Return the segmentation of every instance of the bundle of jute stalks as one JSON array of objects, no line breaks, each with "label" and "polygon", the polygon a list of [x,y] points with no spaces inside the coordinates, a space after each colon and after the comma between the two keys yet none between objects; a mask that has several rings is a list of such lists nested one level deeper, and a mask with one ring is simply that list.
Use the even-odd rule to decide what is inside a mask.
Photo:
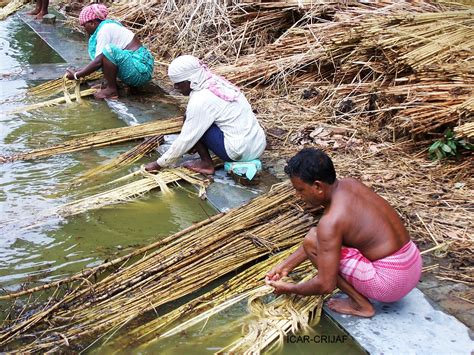
[{"label": "bundle of jute stalks", "polygon": [[111,172],[129,165],[137,161],[145,155],[153,151],[162,143],[164,139],[163,135],[158,135],[146,138],[145,138],[143,142],[129,150],[125,152],[105,163],[82,174],[77,178],[75,179],[74,184],[80,183],[86,180],[92,179],[106,172],[110,173]]},{"label": "bundle of jute stalks", "polygon": [[142,138],[159,135],[179,133],[183,122],[182,117],[178,117],[164,120],[159,120],[139,125],[116,128],[95,132],[83,134],[58,145],[34,150],[28,152],[15,154],[8,157],[4,157],[4,162],[20,160],[27,160],[44,158],[59,154],[63,154],[101,147],[131,141]]},{"label": "bundle of jute stalks", "polygon": [[[0,341],[1,348],[24,351],[66,348],[73,345],[82,348],[89,346],[91,338],[107,337],[120,330],[129,322],[166,303],[195,291],[233,270],[270,253],[297,244],[314,222],[312,215],[304,213],[298,205],[290,184],[285,183],[275,187],[272,191],[255,199],[242,207],[232,210],[207,224],[166,239],[156,248],[150,250],[140,259],[128,264],[122,264],[118,270],[96,281],[92,277],[96,272],[70,283],[66,291],[53,287],[54,292],[43,302],[26,303],[22,310],[12,315],[8,323],[3,325]],[[22,340],[19,349],[17,340]]]},{"label": "bundle of jute stalks", "polygon": [[[208,319],[214,315],[227,309],[249,297],[264,285],[264,278],[267,272],[274,266],[289,256],[299,245],[293,247],[273,255],[243,271],[214,289],[200,296],[193,299],[185,304],[162,316],[156,317],[125,334],[118,336],[112,343],[111,348],[121,348],[133,346],[145,349],[165,337],[172,336]],[[302,270],[306,270],[308,265],[304,265],[294,271],[299,274]],[[173,325],[173,329],[168,329]]]},{"label": "bundle of jute stalks", "polygon": [[[76,81],[72,80],[67,80],[65,83],[62,77],[54,80],[48,81],[44,83],[28,88],[27,93],[29,96],[46,97],[52,96],[62,92],[65,87],[69,90],[73,88],[76,84]],[[97,80],[102,78],[103,74],[97,71],[90,74],[85,77],[80,79],[80,83]]]},{"label": "bundle of jute stalks", "polygon": [[470,138],[474,137],[474,122],[470,122],[456,127],[454,129],[456,136],[464,137],[468,137]]},{"label": "bundle of jute stalks", "polygon": [[[142,349],[161,339],[181,333],[191,327],[229,308],[247,298],[249,314],[240,319],[244,326],[244,336],[218,351],[217,354],[228,353],[257,354],[263,351],[281,346],[285,335],[301,332],[311,332],[311,327],[318,323],[321,315],[324,296],[320,295],[310,296],[283,295],[269,300],[263,299],[274,292],[273,288],[264,284],[263,279],[266,272],[274,265],[282,260],[296,249],[292,248],[256,265],[229,281],[230,290],[221,287],[194,300],[167,315],[162,322],[153,322],[155,327],[159,324],[158,328],[153,329],[156,338],[142,345]],[[294,276],[299,275],[302,283],[315,276],[310,262],[306,262],[293,271]],[[166,324],[176,323],[178,319],[188,318],[195,313],[199,314],[161,334],[155,332]],[[150,336],[150,324],[139,328],[133,332],[148,330],[144,335]],[[143,336],[135,341],[142,341]],[[235,295],[229,298],[231,294]]]}]

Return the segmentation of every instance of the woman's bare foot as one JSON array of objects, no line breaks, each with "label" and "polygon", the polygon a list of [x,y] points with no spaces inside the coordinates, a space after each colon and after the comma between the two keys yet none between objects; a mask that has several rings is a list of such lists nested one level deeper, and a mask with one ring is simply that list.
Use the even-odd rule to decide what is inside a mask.
[{"label": "woman's bare foot", "polygon": [[40,20],[42,20],[44,16],[48,14],[48,12],[38,12],[40,13],[36,14],[35,19]]},{"label": "woman's bare foot", "polygon": [[99,89],[97,90],[101,89],[106,88],[106,83],[102,82],[101,83],[97,83],[91,86],[92,89]]},{"label": "woman's bare foot", "polygon": [[107,87],[105,88],[100,90],[93,94],[96,99],[117,99],[118,97],[118,93],[116,89],[112,89],[112,88]]},{"label": "woman's bare foot", "polygon": [[373,306],[368,302],[367,304],[361,305],[355,302],[350,298],[333,298],[328,301],[327,304],[330,309],[336,312],[344,314],[356,315],[357,316],[369,318],[375,315],[375,310]]},{"label": "woman's bare foot", "polygon": [[36,8],[31,11],[26,14],[28,15],[35,15],[39,14],[40,10],[40,8]]},{"label": "woman's bare foot", "polygon": [[195,160],[197,161],[188,162],[184,163],[183,166],[193,171],[206,175],[213,175],[215,171],[214,167],[212,164],[210,165],[206,163],[201,160]]}]

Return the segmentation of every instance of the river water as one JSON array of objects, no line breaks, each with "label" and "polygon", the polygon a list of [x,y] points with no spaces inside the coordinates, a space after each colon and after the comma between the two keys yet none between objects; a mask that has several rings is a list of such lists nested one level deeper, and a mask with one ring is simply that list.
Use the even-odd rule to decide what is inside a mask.
[{"label": "river water", "polygon": [[[151,193],[143,199],[90,212],[64,219],[52,218],[42,221],[37,228],[21,228],[37,222],[38,215],[60,205],[90,195],[86,190],[111,180],[114,175],[85,186],[73,187],[70,183],[87,170],[96,167],[113,157],[131,148],[133,143],[41,159],[0,164],[0,222],[2,237],[0,241],[0,284],[11,289],[26,281],[46,282],[99,263],[117,254],[122,254],[140,245],[145,245],[155,241],[159,238],[178,231],[215,213],[214,209],[206,202],[192,197],[185,191],[174,189],[172,198],[166,198],[159,192]],[[21,114],[4,114],[13,108],[25,105],[28,99],[25,95],[28,87],[35,84],[21,79],[23,68],[33,65],[62,62],[61,58],[34,33],[19,20],[11,19],[0,23],[0,73],[2,80],[0,99],[0,107],[2,114],[0,118],[0,154],[5,155],[58,144],[78,134],[123,126],[127,125],[103,102],[88,100],[82,105],[75,104],[44,108]],[[126,174],[152,158],[146,158],[129,168],[119,172],[119,177]],[[101,192],[100,186],[95,192]]]},{"label": "river water", "polygon": [[[210,205],[185,191],[175,188],[171,199],[160,192],[152,192],[143,198],[127,203],[92,211],[68,218],[49,217],[38,222],[37,216],[55,207],[89,195],[88,188],[97,187],[112,179],[114,175],[85,186],[73,187],[70,182],[84,172],[131,148],[132,144],[122,145],[28,161],[0,164],[0,286],[11,292],[26,283],[39,284],[65,277],[86,267],[91,267],[183,229],[216,213]],[[123,126],[127,124],[103,102],[88,100],[83,105],[73,104],[44,108],[21,114],[7,114],[11,109],[28,104],[27,88],[39,83],[25,80],[25,70],[32,65],[61,64],[64,60],[38,36],[16,17],[0,22],[0,155],[7,155],[60,143],[78,134]],[[177,336],[143,348],[126,350],[139,353],[211,353],[235,340],[241,332],[238,317],[246,313],[243,303],[218,316],[203,331],[201,325],[192,329],[184,336]],[[341,344],[286,344],[282,353],[364,353],[349,339]],[[344,335],[325,317],[316,330],[317,334]],[[119,172],[117,176],[125,175],[152,158],[147,158]],[[234,325],[223,332],[218,329],[230,323]]]}]

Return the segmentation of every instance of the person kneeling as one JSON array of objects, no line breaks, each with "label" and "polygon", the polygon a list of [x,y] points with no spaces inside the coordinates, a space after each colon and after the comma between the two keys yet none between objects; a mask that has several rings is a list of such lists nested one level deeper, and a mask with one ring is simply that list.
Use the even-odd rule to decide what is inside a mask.
[{"label": "person kneeling", "polygon": [[92,61],[85,67],[77,71],[68,69],[66,75],[68,79],[74,80],[84,77],[97,70],[102,69],[107,85],[94,94],[97,99],[112,98],[118,98],[117,77],[127,84],[134,87],[141,86],[150,81],[152,77],[154,60],[148,49],[144,47],[138,38],[128,29],[116,21],[107,19],[108,11],[107,6],[100,4],[94,4],[84,7],[80,13],[79,20],[81,25],[89,35],[88,48],[89,55]]},{"label": "person kneeling", "polygon": [[238,88],[223,78],[214,74],[202,63],[197,58],[190,55],[184,55],[173,60],[168,69],[168,75],[177,90],[189,98],[183,125],[181,132],[168,150],[156,161],[145,165],[146,171],[155,171],[168,166],[187,152],[194,150],[199,154],[200,160],[190,163],[185,163],[185,167],[197,172],[210,175],[214,174],[214,165],[210,156],[209,149],[224,161],[249,161],[257,158],[263,153],[266,143],[265,135],[254,114],[248,101]]},{"label": "person kneeling", "polygon": [[[329,294],[337,287],[350,297],[345,299],[333,298],[328,303],[329,308],[336,312],[366,317],[374,316],[375,311],[369,299],[385,302],[398,301],[412,290],[420,279],[422,262],[419,250],[413,242],[397,213],[383,198],[354,178],[337,179],[332,160],[319,149],[305,148],[290,159],[285,169],[297,194],[307,203],[315,207],[324,206],[324,212],[317,226],[310,229],[301,246],[283,262],[268,272],[265,278],[266,283],[274,288],[276,294],[291,294],[308,295]],[[309,281],[298,284],[285,282],[280,279],[308,258],[318,270],[318,274]]]}]

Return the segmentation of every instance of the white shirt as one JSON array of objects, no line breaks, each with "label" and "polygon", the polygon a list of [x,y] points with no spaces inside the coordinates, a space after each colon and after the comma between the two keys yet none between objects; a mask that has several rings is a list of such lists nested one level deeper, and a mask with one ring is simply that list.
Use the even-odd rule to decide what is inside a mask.
[{"label": "white shirt", "polygon": [[96,57],[102,53],[104,47],[108,44],[112,44],[122,49],[124,49],[132,40],[135,34],[130,30],[126,28],[115,23],[107,23],[102,25],[97,35],[96,53]]},{"label": "white shirt", "polygon": [[224,135],[224,143],[227,154],[233,161],[248,161],[258,158],[263,152],[266,146],[266,140],[264,132],[262,128],[259,124],[252,110],[250,105],[244,95],[240,93],[236,100],[232,102],[225,101],[217,96],[207,89],[196,91],[192,91],[186,111],[186,119],[184,123],[180,134],[170,147],[156,162],[162,167],[167,167],[191,149],[199,140],[211,125],[214,123],[220,128]]}]

